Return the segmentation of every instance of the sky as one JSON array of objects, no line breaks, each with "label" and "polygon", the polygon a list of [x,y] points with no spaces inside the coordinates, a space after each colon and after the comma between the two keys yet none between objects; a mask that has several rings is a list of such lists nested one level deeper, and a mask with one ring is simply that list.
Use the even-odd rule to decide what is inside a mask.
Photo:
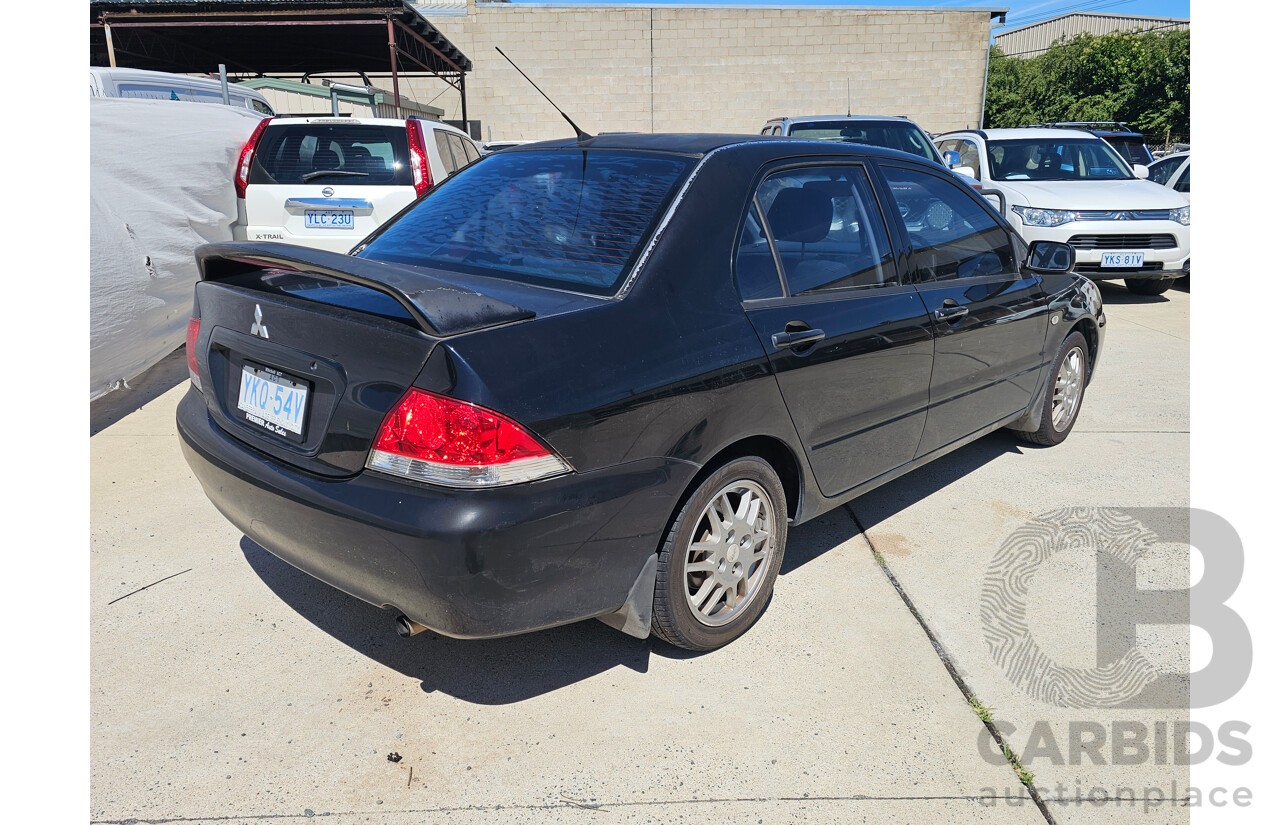
[{"label": "sky", "polygon": [[[982,7],[1009,8],[1005,28],[1012,28],[1075,11],[1146,16],[1169,17],[1190,19],[1190,0],[881,0],[877,2],[856,2],[852,0],[631,0],[642,4],[685,3],[715,5],[722,2],[731,5],[813,5],[888,6],[908,7],[913,6],[948,7],[978,6]],[[570,0],[575,4],[625,5],[629,0]],[[513,0],[513,2],[538,2],[541,0]]]}]

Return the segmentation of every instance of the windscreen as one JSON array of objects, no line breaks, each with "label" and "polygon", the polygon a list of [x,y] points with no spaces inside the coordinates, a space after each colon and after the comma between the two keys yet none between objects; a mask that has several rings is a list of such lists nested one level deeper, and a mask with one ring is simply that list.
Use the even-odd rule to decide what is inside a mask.
[{"label": "windscreen", "polygon": [[791,124],[789,136],[818,140],[869,145],[898,150],[937,162],[936,150],[925,134],[913,124],[895,121],[832,121],[799,122]]},{"label": "windscreen", "polygon": [[547,285],[592,294],[614,294],[630,267],[640,246],[693,162],[688,158],[664,154],[601,150],[553,150],[545,151],[512,151],[490,155],[447,180],[375,237],[359,255],[371,259],[451,269],[508,280]]},{"label": "windscreen", "polygon": [[407,140],[405,127],[400,126],[348,123],[312,123],[272,124],[264,131],[257,148],[249,179],[249,184],[382,185],[411,186],[413,182],[407,159]]},{"label": "windscreen", "polygon": [[1060,140],[1044,139],[994,140],[988,142],[987,147],[992,178],[999,181],[1020,181],[1118,180],[1134,178],[1126,164],[1104,140],[1094,138]]},{"label": "windscreen", "polygon": [[1142,137],[1136,135],[1131,137],[1127,136],[1108,136],[1104,139],[1131,165],[1149,165],[1153,159]]}]

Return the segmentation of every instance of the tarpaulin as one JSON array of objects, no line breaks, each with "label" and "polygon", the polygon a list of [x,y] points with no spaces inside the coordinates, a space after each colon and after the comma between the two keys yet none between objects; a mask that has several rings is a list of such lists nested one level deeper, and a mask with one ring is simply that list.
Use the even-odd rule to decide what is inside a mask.
[{"label": "tarpaulin", "polygon": [[252,113],[224,105],[174,101],[90,98],[90,176],[90,399],[98,398],[146,370],[183,344],[198,273],[192,251],[202,243],[231,240],[237,205],[232,176],[241,149],[260,119]]}]

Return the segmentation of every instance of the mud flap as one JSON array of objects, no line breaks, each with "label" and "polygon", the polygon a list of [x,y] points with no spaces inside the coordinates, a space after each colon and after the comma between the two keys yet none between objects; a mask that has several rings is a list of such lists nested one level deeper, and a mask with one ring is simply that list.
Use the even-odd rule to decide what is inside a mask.
[{"label": "mud flap", "polygon": [[600,621],[624,633],[640,639],[647,638],[650,634],[654,593],[656,584],[657,554],[652,554],[647,560],[632,586],[625,603],[618,611],[598,617]]}]

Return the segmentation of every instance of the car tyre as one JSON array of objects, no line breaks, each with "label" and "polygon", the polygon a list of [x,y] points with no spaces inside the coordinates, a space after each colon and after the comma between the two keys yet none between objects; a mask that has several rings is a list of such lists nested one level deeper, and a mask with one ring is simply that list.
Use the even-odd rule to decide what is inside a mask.
[{"label": "car tyre", "polygon": [[705,478],[687,499],[675,519],[659,552],[651,632],[674,646],[693,651],[708,651],[728,644],[750,628],[768,603],[782,560],[787,534],[787,505],[785,491],[771,464],[755,456],[732,461]]},{"label": "car tyre", "polygon": [[1085,390],[1088,384],[1090,367],[1088,345],[1084,336],[1078,332],[1072,332],[1064,341],[1053,364],[1049,384],[1044,395],[1039,428],[1034,431],[1017,431],[1017,435],[1025,441],[1044,446],[1054,446],[1065,440],[1073,428],[1083,402]]},{"label": "car tyre", "polygon": [[1125,283],[1128,290],[1133,293],[1143,295],[1160,295],[1167,291],[1173,286],[1175,279],[1125,279]]}]

